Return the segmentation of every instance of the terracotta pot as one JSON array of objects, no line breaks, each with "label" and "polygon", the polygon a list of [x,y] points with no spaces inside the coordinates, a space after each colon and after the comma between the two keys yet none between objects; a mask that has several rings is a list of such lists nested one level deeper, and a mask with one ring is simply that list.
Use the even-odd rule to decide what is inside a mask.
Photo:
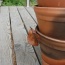
[{"label": "terracotta pot", "polygon": [[[65,41],[63,41],[51,38],[40,33],[38,27],[36,27],[36,32],[35,36],[36,36],[39,43],[40,43],[40,47],[42,52],[42,59],[45,60],[43,61],[42,62],[44,65],[44,61],[46,62],[47,64],[52,65],[65,65],[65,45]],[[39,36],[40,39],[38,39]],[[63,48],[64,46],[64,49],[61,48]],[[61,44],[61,45],[60,46],[60,44]]]},{"label": "terracotta pot", "polygon": [[41,7],[35,6],[34,8],[34,12],[35,11],[38,22],[38,25],[40,32],[50,37],[62,40],[65,40],[65,8],[59,8],[45,7]]},{"label": "terracotta pot", "polygon": [[52,65],[65,65],[65,59],[61,60],[57,60],[50,58],[44,54],[42,52],[42,57],[43,61],[42,61],[44,64],[44,60],[47,64]]},{"label": "terracotta pot", "polygon": [[57,59],[65,59],[65,41],[59,40],[46,36],[45,35],[40,33],[38,27],[36,27],[36,32],[35,36],[37,40],[40,44],[41,51],[46,55],[50,57],[50,58]]},{"label": "terracotta pot", "polygon": [[56,39],[54,38],[49,37],[41,33],[40,32],[38,26],[37,26],[35,30],[36,32],[34,36],[35,36],[38,42],[40,41],[42,43],[47,46],[58,50],[65,51],[65,41]]},{"label": "terracotta pot", "polygon": [[39,6],[48,7],[65,7],[65,0],[37,0]]}]

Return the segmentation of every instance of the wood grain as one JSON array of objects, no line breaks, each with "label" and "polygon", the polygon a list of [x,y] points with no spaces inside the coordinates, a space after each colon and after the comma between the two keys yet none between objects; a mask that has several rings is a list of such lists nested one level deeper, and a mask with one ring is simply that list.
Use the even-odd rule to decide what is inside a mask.
[{"label": "wood grain", "polygon": [[[30,30],[30,27],[34,29],[35,29],[36,25],[37,25],[34,21],[30,15],[26,10],[25,7],[18,7],[18,10],[20,14],[22,19],[23,19],[25,25],[28,31]],[[41,63],[41,53],[39,45],[38,47],[35,47],[37,53],[40,61]],[[28,6],[28,8],[29,8],[29,7]]]},{"label": "wood grain", "polygon": [[1,7],[0,20],[0,65],[13,65],[12,60],[12,52],[11,45],[12,47],[11,42],[10,28],[9,18],[9,14],[8,7]]},{"label": "wood grain", "polygon": [[[13,36],[14,40],[15,48],[16,55],[17,65],[38,65],[38,63],[33,49],[31,45],[29,45],[26,39],[27,35],[26,31],[24,27],[24,24],[17,10],[17,7],[10,7],[10,14],[12,26],[12,31],[13,29],[12,33],[13,31]],[[24,16],[24,15],[23,14],[23,16]]]}]

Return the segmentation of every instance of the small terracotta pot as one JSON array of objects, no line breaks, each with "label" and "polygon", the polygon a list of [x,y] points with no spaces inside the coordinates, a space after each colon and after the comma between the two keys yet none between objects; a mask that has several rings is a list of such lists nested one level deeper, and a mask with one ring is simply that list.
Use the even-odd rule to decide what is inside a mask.
[{"label": "small terracotta pot", "polygon": [[37,0],[39,6],[48,7],[65,7],[65,0]]},{"label": "small terracotta pot", "polygon": [[36,6],[34,7],[34,11],[35,11],[38,22],[38,26],[41,33],[46,35],[50,37],[62,40],[65,40],[65,8],[57,8],[53,7],[55,8],[51,7],[41,7]]}]

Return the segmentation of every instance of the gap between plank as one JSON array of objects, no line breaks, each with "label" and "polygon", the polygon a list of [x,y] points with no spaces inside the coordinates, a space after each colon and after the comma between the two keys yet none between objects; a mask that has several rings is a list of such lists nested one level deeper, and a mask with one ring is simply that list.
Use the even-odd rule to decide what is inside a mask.
[{"label": "gap between plank", "polygon": [[16,58],[16,54],[14,48],[14,43],[12,31],[11,19],[10,16],[10,10],[8,6],[9,14],[10,25],[11,37],[12,49],[12,59],[13,65],[17,65]]},{"label": "gap between plank", "polygon": [[24,7],[28,13],[34,21],[37,25],[37,23],[36,21],[31,14],[29,12],[26,7]]}]

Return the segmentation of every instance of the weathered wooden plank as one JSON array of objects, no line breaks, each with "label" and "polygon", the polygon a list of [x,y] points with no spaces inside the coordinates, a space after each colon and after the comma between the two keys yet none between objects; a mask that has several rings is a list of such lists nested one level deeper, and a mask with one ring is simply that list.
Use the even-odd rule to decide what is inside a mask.
[{"label": "weathered wooden plank", "polygon": [[31,28],[29,27],[31,27],[35,28],[36,26],[35,22],[34,21],[25,9],[24,7],[18,7],[20,13],[23,19],[24,23],[25,23],[28,30]]},{"label": "weathered wooden plank", "polygon": [[[34,21],[29,14],[24,7],[18,7],[19,12],[22,18],[27,29],[29,32],[29,30],[31,26],[34,30],[35,29],[36,25]],[[40,48],[39,47],[35,47],[37,53],[40,61],[41,63],[41,59]]]},{"label": "weathered wooden plank", "polygon": [[34,7],[26,7],[26,8],[28,12],[36,23],[37,23],[37,19],[34,11]]},{"label": "weathered wooden plank", "polygon": [[[17,62],[17,65],[38,65],[36,61],[37,61],[33,50],[31,44],[30,46],[26,40],[26,35],[27,37],[26,30],[25,31],[23,23],[20,17],[16,7],[10,7],[10,14],[12,26],[12,30],[14,39],[15,49]],[[23,16],[24,16],[24,15],[23,14]]]},{"label": "weathered wooden plank", "polygon": [[10,28],[9,18],[9,14],[8,7],[1,7],[0,20],[0,65],[13,65],[12,60],[12,51],[11,46],[12,48],[11,41]]},{"label": "weathered wooden plank", "polygon": [[[16,55],[17,65],[21,65],[22,64],[23,65],[23,61],[24,57],[23,55],[24,55],[22,50],[23,48],[21,47],[24,47],[24,51],[25,49],[24,45],[25,47],[25,44],[23,42],[25,41],[23,41],[21,35],[22,37],[21,32],[22,34],[22,28],[24,28],[24,26],[22,24],[21,20],[17,11],[16,7],[9,7],[10,11],[11,22],[12,26],[12,31],[14,40],[15,48]],[[22,41],[22,42],[21,42],[21,41]]]}]

